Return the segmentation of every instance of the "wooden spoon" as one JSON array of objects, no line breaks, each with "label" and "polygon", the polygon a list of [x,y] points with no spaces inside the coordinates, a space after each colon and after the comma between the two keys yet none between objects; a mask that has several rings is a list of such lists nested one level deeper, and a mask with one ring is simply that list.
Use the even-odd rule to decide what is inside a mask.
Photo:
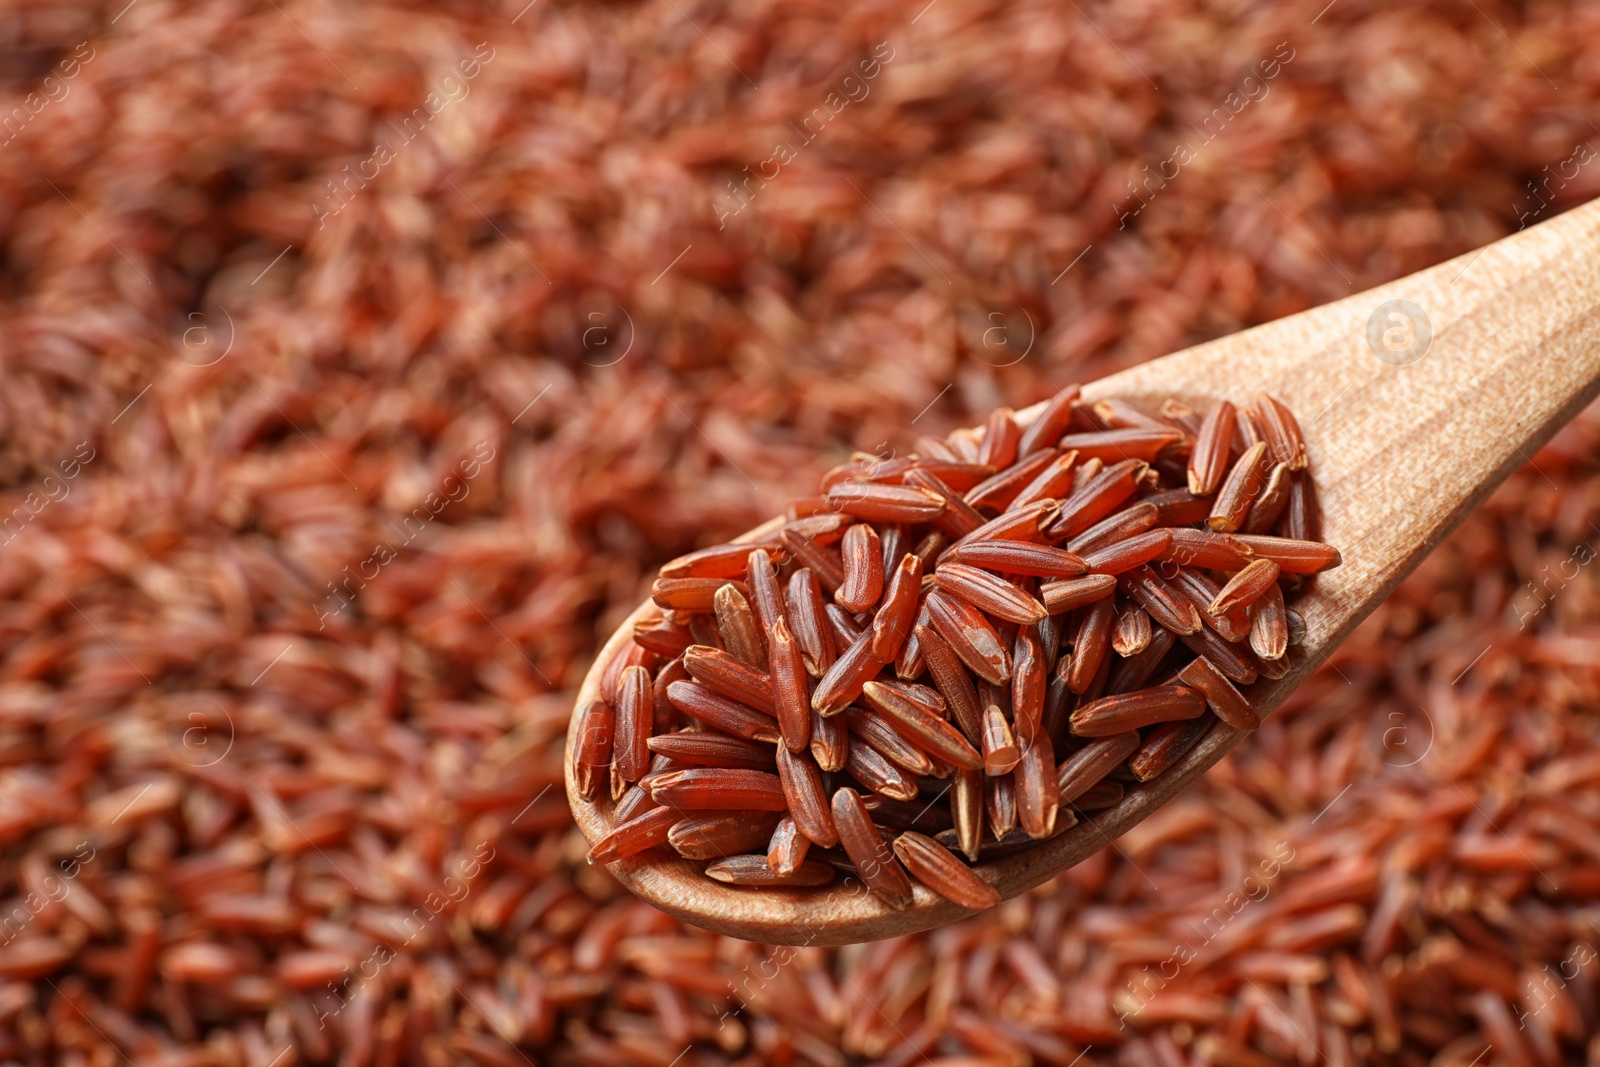
[{"label": "wooden spoon", "polygon": [[[1203,407],[1222,397],[1243,403],[1265,390],[1286,401],[1302,424],[1323,514],[1322,538],[1343,553],[1343,565],[1321,576],[1293,605],[1306,621],[1307,636],[1284,679],[1255,685],[1250,698],[1263,714],[1278,706],[1465,515],[1600,390],[1600,200],[1468,254],[1376,289],[1152,361],[1085,386],[1085,398],[1119,397],[1152,405],[1169,396]],[[687,922],[726,934],[769,943],[827,945],[888,938],[938,926],[971,914],[918,885],[912,907],[894,911],[852,879],[824,889],[762,890],[714,883],[695,863],[655,851],[610,865],[612,873],[636,895]],[[975,869],[1006,898],[1022,893],[1103,848],[1179,793],[1247,735],[1221,723],[1164,775],[1129,790],[1122,801],[1023,853],[981,864]],[[571,759],[577,716],[568,739],[566,782],[573,815],[591,843],[612,829],[610,801],[586,801],[577,791]],[[579,691],[578,708],[597,698],[605,666],[627,645],[634,623],[658,615],[647,601],[608,640]],[[1038,407],[1019,413],[1019,421],[1031,421]]]}]

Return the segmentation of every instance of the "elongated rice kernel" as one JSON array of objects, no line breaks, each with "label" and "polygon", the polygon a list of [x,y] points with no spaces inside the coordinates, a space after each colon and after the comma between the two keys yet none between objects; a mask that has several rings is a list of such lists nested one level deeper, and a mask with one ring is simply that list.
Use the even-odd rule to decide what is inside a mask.
[{"label": "elongated rice kernel", "polygon": [[1140,736],[1136,730],[1096,739],[1072,754],[1058,766],[1057,775],[1059,802],[1063,804],[1070,803],[1108,774],[1136,751],[1140,743]]},{"label": "elongated rice kernel", "polygon": [[1178,639],[1199,655],[1207,659],[1233,681],[1246,685],[1253,683],[1259,674],[1257,663],[1247,649],[1223,639],[1209,628],[1202,628],[1191,634],[1178,635]]},{"label": "elongated rice kernel", "polygon": [[726,697],[762,711],[771,716],[776,716],[777,710],[768,676],[724,650],[695,644],[687,649],[684,656],[684,667],[696,682]]},{"label": "elongated rice kernel", "polygon": [[670,733],[687,725],[687,719],[670,701],[667,694],[672,683],[690,678],[683,660],[680,656],[661,668],[652,683],[652,703],[653,709],[651,731],[652,735]]},{"label": "elongated rice kernel", "polygon": [[1280,537],[1250,534],[1241,534],[1236,537],[1257,556],[1277,563],[1285,574],[1312,574],[1338,566],[1341,561],[1340,553],[1334,547],[1318,542],[1300,541]]},{"label": "elongated rice kernel", "polygon": [[1158,725],[1146,736],[1139,749],[1128,761],[1128,767],[1139,781],[1149,781],[1167,770],[1201,738],[1215,721],[1209,716],[1201,716],[1193,719],[1175,721]]},{"label": "elongated rice kernel", "polygon": [[951,810],[953,827],[956,834],[958,847],[970,861],[977,862],[984,828],[985,775],[981,772],[957,769],[953,777],[951,792]]},{"label": "elongated rice kernel", "polygon": [[1040,590],[1047,613],[1053,616],[1062,614],[1089,603],[1109,596],[1117,587],[1116,577],[1108,574],[1097,574],[1074,578],[1070,578],[1044,584]]},{"label": "elongated rice kernel", "polygon": [[851,788],[841,788],[834,793],[831,805],[841,844],[867,887],[890,907],[903,910],[914,902],[910,880],[897,862],[878,829],[871,821],[859,795]]},{"label": "elongated rice kernel", "polygon": [[894,840],[893,851],[909,872],[931,890],[961,906],[977,912],[1000,904],[1000,894],[975,874],[949,851],[929,837],[908,830]]},{"label": "elongated rice kernel", "polygon": [[720,632],[716,625],[714,616],[700,613],[689,613],[687,624],[693,644],[724,651]]},{"label": "elongated rice kernel", "polygon": [[732,856],[709,865],[705,871],[706,875],[716,881],[734,885],[784,887],[817,887],[829,885],[836,877],[833,868],[827,864],[809,860],[801,860],[790,869],[780,873],[769,864],[767,856],[759,855]]},{"label": "elongated rice kernel", "polygon": [[614,737],[614,716],[612,707],[599,699],[590,703],[584,713],[584,721],[579,731],[573,758],[573,763],[579,789],[583,796],[593,799],[609,770]]},{"label": "elongated rice kernel", "polygon": [[1088,788],[1073,803],[1073,807],[1080,812],[1087,813],[1112,807],[1121,801],[1125,795],[1126,789],[1122,782],[1103,780]]},{"label": "elongated rice kernel", "polygon": [[641,666],[632,666],[624,671],[618,685],[618,699],[615,718],[616,734],[612,757],[613,766],[621,780],[628,782],[636,781],[645,774],[650,762],[649,742],[654,714],[653,686],[649,671]]},{"label": "elongated rice kernel", "polygon": [[784,814],[774,830],[768,844],[767,861],[770,869],[780,877],[792,875],[797,872],[811,845],[810,839],[800,833],[792,815]]},{"label": "elongated rice kernel", "polygon": [[1235,609],[1220,615],[1212,614],[1209,609],[1222,592],[1222,586],[1212,579],[1207,572],[1188,567],[1180,567],[1167,585],[1187,599],[1197,609],[1202,625],[1213,630],[1225,641],[1238,642],[1247,639],[1250,620],[1243,609]]},{"label": "elongated rice kernel", "polygon": [[1024,740],[1031,738],[1039,732],[1043,711],[1047,684],[1045,651],[1035,627],[1020,627],[1014,644],[1012,678],[1010,683],[1012,720],[1018,737]]},{"label": "elongated rice kernel", "polygon": [[891,719],[859,707],[851,707],[841,716],[830,721],[840,722],[847,726],[850,735],[869,745],[884,757],[914,776],[932,776],[936,769],[932,758],[895,727]]},{"label": "elongated rice kernel", "polygon": [[981,540],[953,547],[945,560],[1003,573],[1055,578],[1074,577],[1083,574],[1087,568],[1081,557],[1065,549],[1023,541],[1005,540]]},{"label": "elongated rice kernel", "polygon": [[1014,412],[1008,408],[997,408],[988,418],[979,451],[979,462],[997,469],[1008,467],[1017,459],[1020,434],[1014,418]]},{"label": "elongated rice kernel", "polygon": [[778,776],[770,773],[743,769],[705,768],[690,768],[685,770],[672,771],[655,778],[650,784],[650,795],[660,804],[685,810],[725,810],[786,811],[785,795]]},{"label": "elongated rice kernel", "polygon": [[[864,627],[855,621],[854,617],[836,604],[826,603],[824,611],[834,636],[835,649],[840,655],[849,648],[863,632]],[[822,675],[826,676],[827,670]]]},{"label": "elongated rice kernel", "polygon": [[959,563],[944,563],[935,570],[935,582],[939,588],[944,589],[985,613],[1007,621],[1027,624],[1040,621],[1046,613],[1042,604],[1002,578],[978,568]]},{"label": "elongated rice kernel", "polygon": [[1241,529],[1247,533],[1267,533],[1276,528],[1289,502],[1289,489],[1294,477],[1288,463],[1277,463],[1269,468],[1265,485],[1261,493],[1252,504]]},{"label": "elongated rice kernel", "polygon": [[997,840],[1006,838],[1017,826],[1018,815],[1015,792],[1014,772],[1010,775],[990,777],[985,775],[982,780],[985,793],[985,810],[988,822],[989,836]]},{"label": "elongated rice kernel", "polygon": [[1204,657],[1199,657],[1186,666],[1178,675],[1182,682],[1203,696],[1206,704],[1217,718],[1228,725],[1240,730],[1254,730],[1261,724],[1259,715],[1244,696],[1221,671]]},{"label": "elongated rice kernel", "polygon": [[1219,490],[1207,523],[1212,530],[1227,533],[1238,531],[1243,526],[1251,506],[1265,487],[1266,477],[1266,443],[1258,441],[1249,448],[1233,466]]},{"label": "elongated rice kernel", "polygon": [[848,753],[849,740],[847,727],[840,717],[823,717],[812,708],[810,751],[820,770],[831,772],[841,770],[845,765]]},{"label": "elongated rice kernel", "polygon": [[[1082,532],[1120,508],[1135,493],[1139,476],[1146,465],[1137,460],[1129,459],[1114,464],[1089,478],[1085,484],[1060,504],[1057,516],[1045,531],[1052,538],[1067,538]],[[1079,473],[1087,472],[1090,468],[1080,462]]]},{"label": "elongated rice kernel", "polygon": [[1276,583],[1264,592],[1251,611],[1250,647],[1262,660],[1279,660],[1286,654],[1290,635],[1287,612],[1281,588]]},{"label": "elongated rice kernel", "polygon": [[1159,558],[1169,549],[1171,541],[1170,530],[1160,529],[1145,532],[1084,555],[1085,563],[1091,573],[1100,574],[1121,574]]},{"label": "elongated rice kernel", "polygon": [[[1173,428],[1174,424],[1165,418],[1154,415],[1128,400],[1115,397],[1096,400],[1092,406],[1093,410],[1107,428],[1144,428],[1167,429]],[[1175,403],[1169,398],[1163,406]]]},{"label": "elongated rice kernel", "polygon": [[709,731],[660,734],[650,737],[648,743],[652,753],[666,756],[686,765],[739,768],[769,771],[775,769],[775,752],[771,745]]},{"label": "elongated rice kernel", "polygon": [[916,545],[913,552],[922,561],[924,573],[928,570],[932,564],[951,542],[946,535],[934,529],[925,535]]},{"label": "elongated rice kernel", "polygon": [[809,745],[811,716],[810,693],[807,674],[803,664],[799,647],[790,633],[785,621],[779,618],[768,635],[771,662],[770,681],[780,733],[789,752],[800,752]]},{"label": "elongated rice kernel", "polygon": [[1207,611],[1213,616],[1222,616],[1249,607],[1277,582],[1280,571],[1279,565],[1270,559],[1257,559],[1231,578],[1207,607]]},{"label": "elongated rice kernel", "polygon": [[1052,743],[1058,743],[1065,738],[1068,726],[1068,718],[1076,699],[1076,694],[1072,693],[1069,683],[1072,661],[1071,651],[1063,651],[1049,674],[1046,687],[1045,702],[1039,728],[1039,733],[1052,739]]},{"label": "elongated rice kernel", "polygon": [[687,628],[664,618],[647,622],[635,623],[633,637],[636,643],[647,650],[668,658],[679,656],[694,641]]},{"label": "elongated rice kernel", "polygon": [[771,716],[725,696],[697,682],[676,682],[668,687],[668,696],[673,705],[692,718],[738,737],[754,741],[777,741],[780,737],[776,722]]},{"label": "elongated rice kernel", "polygon": [[827,495],[828,505],[864,521],[917,523],[929,521],[938,516],[945,506],[943,500],[933,493],[916,487],[884,485],[856,482],[847,482],[829,489]]},{"label": "elongated rice kernel", "polygon": [[832,665],[836,657],[835,633],[826,615],[820,587],[813,572],[801,566],[791,575],[785,593],[785,607],[788,624],[799,647],[807,673],[820,679]]},{"label": "elongated rice kernel", "polygon": [[919,457],[914,460],[912,469],[907,472],[904,479],[906,484],[917,484],[911,480],[917,475],[929,475],[947,487],[959,492],[964,492],[995,473],[996,468],[983,464],[966,463],[955,460],[942,460],[935,457]]},{"label": "elongated rice kernel", "polygon": [[[894,661],[894,670],[897,678],[906,681],[912,681],[923,676],[926,670],[926,661],[922,651],[921,643],[913,629],[912,634],[906,639]],[[925,611],[920,618],[926,619]]]},{"label": "elongated rice kernel", "polygon": [[880,537],[870,524],[858,523],[847,529],[842,542],[844,580],[834,594],[835,601],[847,610],[856,613],[867,611],[876,605],[883,593],[884,579]]},{"label": "elongated rice kernel", "polygon": [[862,686],[882,669],[886,662],[874,656],[872,648],[873,633],[869,630],[861,633],[839,657],[827,673],[821,678],[812,694],[811,707],[825,717],[840,713],[861,694]]},{"label": "elongated rice kernel", "polygon": [[977,464],[981,451],[979,432],[971,427],[960,427],[947,434],[946,444],[959,460]]},{"label": "elongated rice kernel", "polygon": [[1110,597],[1093,602],[1085,612],[1074,642],[1072,663],[1068,680],[1071,691],[1081,695],[1087,691],[1110,651],[1110,641],[1115,622],[1114,604]]},{"label": "elongated rice kernel", "polygon": [[667,841],[680,856],[689,859],[716,859],[745,852],[763,846],[769,841],[779,819],[775,812],[734,812],[711,814],[695,814],[681,818],[668,832]]},{"label": "elongated rice kernel", "polygon": [[922,560],[914,554],[906,554],[900,560],[893,571],[883,602],[872,622],[872,653],[876,658],[885,662],[894,661],[910,634],[920,609],[919,602],[923,569]]},{"label": "elongated rice kernel", "polygon": [[740,591],[730,584],[719,588],[714,597],[713,606],[723,644],[728,653],[748,664],[757,671],[767,671],[767,655],[760,627],[748,602]]},{"label": "elongated rice kernel", "polygon": [[1030,505],[1003,512],[976,530],[957,541],[956,545],[966,545],[985,540],[1017,540],[1036,543],[1041,543],[1047,540],[1046,528],[1055,521],[1061,506],[1056,500],[1042,500]]},{"label": "elongated rice kernel", "polygon": [[[1168,550],[1159,558],[1181,566],[1229,571],[1241,570],[1251,562],[1253,555],[1248,546],[1236,536],[1213,531],[1187,528],[1174,528],[1169,531],[1171,540]],[[1163,568],[1162,575],[1170,575]]]},{"label": "elongated rice kernel", "polygon": [[712,611],[716,592],[727,584],[743,592],[743,584],[720,578],[689,577],[685,578],[657,578],[652,587],[652,599],[660,608],[701,612]]},{"label": "elongated rice kernel", "polygon": [[1021,756],[1010,726],[999,707],[991,705],[984,713],[983,728],[983,771],[992,776],[1008,773],[1015,767]]},{"label": "elongated rice kernel", "polygon": [[1177,635],[1192,634],[1202,628],[1201,613],[1189,599],[1173,589],[1148,565],[1129,571],[1124,580],[1129,595],[1145,609],[1154,621]]},{"label": "elongated rice kernel", "polygon": [[608,664],[600,680],[600,698],[612,707],[616,707],[616,690],[622,679],[622,673],[630,667],[648,667],[651,661],[652,652],[636,641],[627,641],[627,645],[622,646],[622,654]]},{"label": "elongated rice kernel", "polygon": [[[906,484],[929,491],[944,500],[945,508],[932,522],[936,530],[949,537],[960,538],[982,526],[985,521],[983,515],[971,506],[958,491],[930,470],[913,470],[906,475]],[[974,465],[970,469],[992,472],[992,468]]]},{"label": "elongated rice kernel", "polygon": [[634,855],[666,842],[672,826],[683,817],[683,812],[667,807],[656,807],[619,824],[589,850],[586,857],[588,864],[605,864]]},{"label": "elongated rice kernel", "polygon": [[[1072,496],[1082,492],[1092,484],[1105,470],[1105,463],[1098,457],[1085,460],[1075,468],[1068,498],[1069,503]],[[1129,465],[1136,467],[1136,461],[1128,461]],[[1068,536],[1064,531],[1060,536]]]},{"label": "elongated rice kernel", "polygon": [[844,770],[869,791],[897,800],[910,801],[918,795],[918,786],[916,781],[871,745],[852,743],[849,747]]},{"label": "elongated rice kernel", "polygon": [[971,742],[977,743],[981,736],[982,709],[971,677],[964,668],[960,659],[946,641],[927,626],[920,624],[913,630],[926,659],[929,673],[944,699],[953,720]]},{"label": "elongated rice kernel", "polygon": [[1187,484],[1189,492],[1196,496],[1207,496],[1217,491],[1226,473],[1235,426],[1235,407],[1230,401],[1222,400],[1212,407],[1203,420],[1192,451],[1187,470]]},{"label": "elongated rice kernel", "polygon": [[1072,384],[1062,388],[1047,401],[1031,423],[1023,430],[1018,443],[1018,455],[1025,457],[1042,448],[1053,448],[1071,425],[1073,417],[1073,403],[1080,396],[1080,385]]},{"label": "elongated rice kernel", "polygon": [[1009,679],[1010,657],[993,626],[978,609],[965,601],[937,588],[925,600],[933,630],[947,642],[952,651],[977,675],[996,684],[1002,684]]},{"label": "elongated rice kernel", "polygon": [[751,551],[747,558],[747,584],[750,595],[747,599],[754,611],[763,634],[769,633],[777,619],[786,615],[785,606],[771,554],[766,549],[758,548]]},{"label": "elongated rice kernel", "polygon": [[1315,499],[1308,472],[1299,470],[1290,480],[1280,532],[1287,539],[1305,542],[1316,542],[1320,528],[1320,511]]},{"label": "elongated rice kernel", "polygon": [[1082,705],[1072,713],[1070,720],[1073,734],[1086,737],[1106,737],[1164,722],[1197,717],[1205,710],[1206,700],[1200,691],[1182,685],[1153,687],[1133,693],[1113,695]]},{"label": "elongated rice kernel", "polygon": [[903,689],[893,683],[867,682],[863,690],[863,697],[873,709],[893,719],[898,729],[932,755],[956,767],[967,769],[977,769],[983,766],[982,756],[962,735],[958,730],[937,714],[907,696]]},{"label": "elongated rice kernel", "polygon": [[1078,468],[1078,454],[1074,451],[1059,453],[1053,448],[1044,453],[1052,457],[1048,464],[1039,468],[1033,478],[1011,500],[1009,508],[1016,509],[1062,497],[1068,492],[1073,484]]},{"label": "elongated rice kernel", "polygon": [[725,544],[695,551],[676,558],[659,568],[659,576],[665,578],[711,578],[742,579],[746,573],[747,559],[752,546],[739,544]]},{"label": "elongated rice kernel", "polygon": [[828,509],[825,501],[818,499],[816,504],[820,510],[801,518],[796,518],[784,524],[775,534],[776,542],[763,546],[770,552],[774,562],[782,562],[781,546],[785,535],[794,534],[815,545],[825,546],[837,543],[854,520],[851,516]]},{"label": "elongated rice kernel", "polygon": [[1130,459],[1152,461],[1164,449],[1181,441],[1183,437],[1182,431],[1160,427],[1135,427],[1066,435],[1060,441],[1059,448],[1078,451],[1081,459],[1098,458],[1104,461]]},{"label": "elongated rice kernel", "polygon": [[1069,551],[1083,557],[1102,551],[1117,543],[1147,531],[1158,524],[1160,509],[1147,501],[1139,501],[1107,517],[1071,539],[1067,546]]},{"label": "elongated rice kernel", "polygon": [[1013,504],[1021,491],[1035,481],[1054,459],[1054,452],[1048,450],[1036,453],[1001,470],[965,494],[964,500],[975,509],[1007,510]]},{"label": "elongated rice kernel", "polygon": [[1018,822],[1026,834],[1034,840],[1051,837],[1056,827],[1060,800],[1053,746],[1048,736],[1041,734],[1023,744],[1020,759],[1015,769],[1015,791]]},{"label": "elongated rice kernel", "polygon": [[814,843],[826,848],[837,844],[838,838],[820,771],[807,753],[795,754],[781,748],[777,758],[779,782],[789,813],[794,819],[801,833]]},{"label": "elongated rice kernel", "polygon": [[1297,420],[1291,409],[1281,401],[1271,395],[1263,393],[1256,398],[1255,412],[1262,426],[1264,437],[1270,447],[1273,461],[1287,465],[1293,471],[1303,470],[1309,464],[1302,432]]}]

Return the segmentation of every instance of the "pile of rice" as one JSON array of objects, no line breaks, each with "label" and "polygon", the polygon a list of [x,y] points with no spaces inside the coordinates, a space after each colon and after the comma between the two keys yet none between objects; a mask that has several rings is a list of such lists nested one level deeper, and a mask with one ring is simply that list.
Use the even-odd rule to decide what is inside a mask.
[{"label": "pile of rice", "polygon": [[667,558],[753,526],[855,449],[881,453],[1158,354],[1329,300],[1476,247],[1599,193],[1600,10],[1589,4],[1296,5],[871,3],[859,7],[507,4],[505,8],[112,2],[104,6],[8,6],[0,16],[0,362],[0,1061],[43,1064],[431,1064],[996,1063],[1600,1063],[1600,742],[1597,671],[1600,420],[1580,419],[1432,557],[1319,676],[1199,787],[1094,859],[1030,895],[935,934],[838,950],[769,948],[696,932],[636,902],[584,859],[559,786],[562,733],[586,662]]}]

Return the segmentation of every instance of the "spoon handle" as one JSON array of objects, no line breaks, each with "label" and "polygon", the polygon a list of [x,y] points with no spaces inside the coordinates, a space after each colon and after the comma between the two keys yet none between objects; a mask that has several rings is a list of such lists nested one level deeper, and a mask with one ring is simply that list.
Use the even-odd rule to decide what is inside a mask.
[{"label": "spoon handle", "polygon": [[1316,594],[1301,609],[1317,648],[1332,648],[1472,509],[1600,391],[1600,205],[1600,199],[1456,259],[1364,293],[1134,368],[1084,390],[1091,396],[1241,395],[1270,390],[1301,416],[1324,517],[1323,539],[1342,550],[1344,566],[1319,578]]}]

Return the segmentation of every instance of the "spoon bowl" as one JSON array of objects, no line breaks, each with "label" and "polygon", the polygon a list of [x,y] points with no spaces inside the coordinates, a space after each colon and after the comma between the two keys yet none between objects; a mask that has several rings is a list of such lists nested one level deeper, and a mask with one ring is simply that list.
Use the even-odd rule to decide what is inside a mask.
[{"label": "spoon bowl", "polygon": [[[1452,528],[1600,391],[1600,205],[1599,200],[1451,261],[1363,293],[1161,358],[1083,386],[1084,400],[1118,397],[1153,407],[1169,396],[1203,409],[1218,398],[1240,402],[1264,391],[1282,399],[1300,418],[1322,514],[1321,539],[1342,551],[1343,565],[1318,577],[1292,604],[1306,625],[1306,641],[1291,652],[1287,675],[1251,687],[1250,702],[1263,716],[1281,704]],[[764,889],[724,885],[705,877],[701,865],[657,850],[609,864],[611,872],[635,895],[695,926],[776,945],[833,945],[909,934],[955,921],[972,913],[917,885],[912,906],[895,911],[851,876],[825,889]],[[1162,776],[1128,789],[1122,800],[1023,852],[977,864],[973,869],[1006,899],[1030,889],[1105,847],[1154,812],[1219,760],[1248,733],[1219,723]],[[609,798],[585,799],[578,790],[572,760],[579,716],[567,736],[566,784],[573,815],[591,844],[614,828]],[[648,600],[606,642],[578,693],[579,709],[598,698],[605,669],[626,647],[635,624],[660,616]],[[738,539],[755,541],[782,521],[776,518]],[[1016,413],[1020,425],[1030,423],[1042,405]]]}]

